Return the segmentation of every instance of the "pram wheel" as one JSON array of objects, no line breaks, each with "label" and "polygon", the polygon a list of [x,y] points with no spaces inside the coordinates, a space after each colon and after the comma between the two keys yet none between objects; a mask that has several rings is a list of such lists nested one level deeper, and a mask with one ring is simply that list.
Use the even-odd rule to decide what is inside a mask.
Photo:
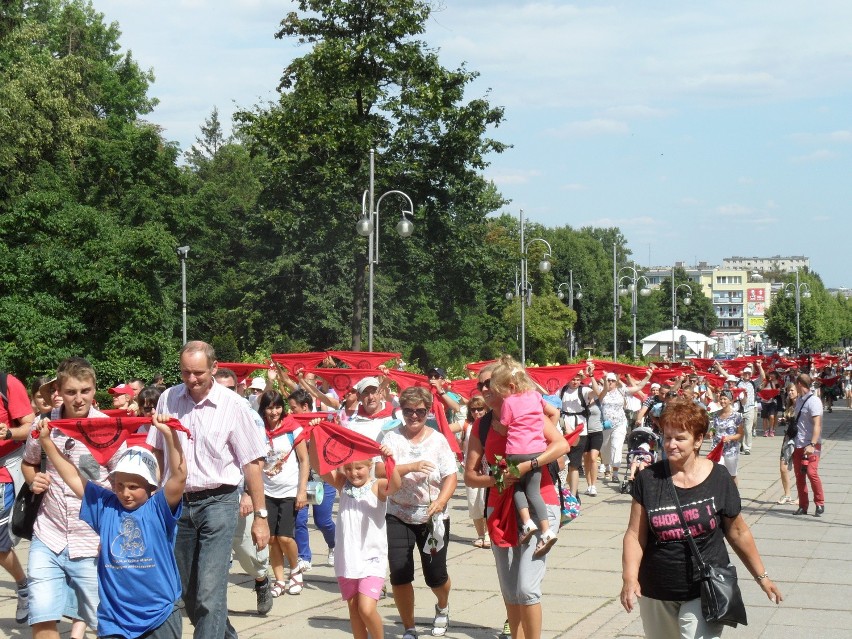
[{"label": "pram wheel", "polygon": [[632,490],[632,480],[626,479],[622,482],[620,490],[621,494],[629,494]]}]

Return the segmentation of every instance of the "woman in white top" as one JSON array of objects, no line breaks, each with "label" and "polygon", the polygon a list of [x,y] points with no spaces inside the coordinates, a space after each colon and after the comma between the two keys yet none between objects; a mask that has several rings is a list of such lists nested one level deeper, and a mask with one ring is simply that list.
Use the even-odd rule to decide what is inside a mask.
[{"label": "woman in white top", "polygon": [[[292,428],[292,422],[283,422],[284,408],[284,397],[276,391],[272,390],[263,393],[260,399],[258,410],[264,422],[268,447],[263,473],[264,489],[270,534],[270,561],[276,581],[270,590],[274,598],[286,592],[293,595],[301,594],[303,586],[303,577],[298,565],[298,550],[294,535],[296,512],[307,505],[307,485],[309,473],[307,446],[303,441],[293,447],[294,439],[301,433],[301,428]],[[284,556],[290,565],[290,572],[286,582],[284,578]]]}]

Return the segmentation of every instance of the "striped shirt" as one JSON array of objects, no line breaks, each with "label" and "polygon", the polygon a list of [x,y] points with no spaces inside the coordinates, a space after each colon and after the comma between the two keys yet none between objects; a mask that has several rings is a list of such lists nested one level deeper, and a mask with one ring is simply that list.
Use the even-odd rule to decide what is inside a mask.
[{"label": "striped shirt", "polygon": [[[160,397],[156,413],[170,415],[177,418],[191,433],[191,440],[184,433],[176,432],[181,442],[187,466],[186,492],[190,493],[219,487],[223,485],[239,485],[243,477],[243,467],[253,461],[265,458],[267,448],[265,439],[242,404],[239,395],[217,383],[213,383],[208,395],[196,404],[183,384],[167,389]],[[148,434],[147,443],[156,449],[165,450],[165,443],[160,432],[152,428]],[[168,456],[165,455],[162,478],[168,475]]]},{"label": "striped shirt", "polygon": [[[67,547],[71,559],[97,556],[100,542],[99,535],[79,518],[81,501],[60,477],[52,462],[48,458],[45,471],[50,475],[50,485],[42,502],[34,526],[34,535],[56,554],[60,553]],[[124,443],[104,467],[99,465],[83,442],[69,437],[57,429],[52,429],[49,436],[60,452],[79,470],[81,475],[103,487],[110,488],[108,474],[116,465],[126,448]],[[39,466],[41,459],[41,445],[39,440],[28,436],[24,451],[24,461]],[[91,407],[87,417],[105,417],[107,416]],[[51,410],[51,419],[60,419],[62,407]]]}]

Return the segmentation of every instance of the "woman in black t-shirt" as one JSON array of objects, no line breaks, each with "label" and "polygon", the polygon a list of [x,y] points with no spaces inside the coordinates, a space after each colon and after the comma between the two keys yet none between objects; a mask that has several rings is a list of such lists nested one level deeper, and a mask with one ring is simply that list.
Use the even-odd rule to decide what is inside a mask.
[{"label": "woman in black t-shirt", "polygon": [[664,639],[686,637],[719,637],[724,626],[720,624],[707,624],[701,612],[699,573],[668,486],[668,474],[664,465],[668,465],[690,531],[705,561],[717,565],[730,564],[724,540],[726,539],[772,602],[781,602],[782,595],[765,571],[750,530],[741,515],[741,503],[738,491],[727,469],[698,455],[708,424],[706,411],[692,402],[672,400],[661,417],[666,459],[642,471],[635,480],[629,525],[623,540],[623,585],[620,602],[631,613],[637,597],[646,636]]}]

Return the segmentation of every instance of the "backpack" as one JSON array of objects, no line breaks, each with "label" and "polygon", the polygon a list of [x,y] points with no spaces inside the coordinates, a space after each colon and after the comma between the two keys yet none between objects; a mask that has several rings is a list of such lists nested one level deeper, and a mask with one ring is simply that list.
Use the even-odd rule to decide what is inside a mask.
[{"label": "backpack", "polygon": [[[583,385],[578,388],[578,396],[581,407],[581,413],[571,413],[563,410],[559,410],[562,415],[572,416],[581,415],[586,419],[588,419],[590,415],[590,411],[583,390]],[[559,391],[559,398],[562,399],[564,393],[569,391],[569,384],[565,384]]]},{"label": "backpack", "polygon": [[2,399],[3,405],[7,413],[9,404],[8,401],[8,388],[7,373],[4,371],[0,371],[0,399]]}]

